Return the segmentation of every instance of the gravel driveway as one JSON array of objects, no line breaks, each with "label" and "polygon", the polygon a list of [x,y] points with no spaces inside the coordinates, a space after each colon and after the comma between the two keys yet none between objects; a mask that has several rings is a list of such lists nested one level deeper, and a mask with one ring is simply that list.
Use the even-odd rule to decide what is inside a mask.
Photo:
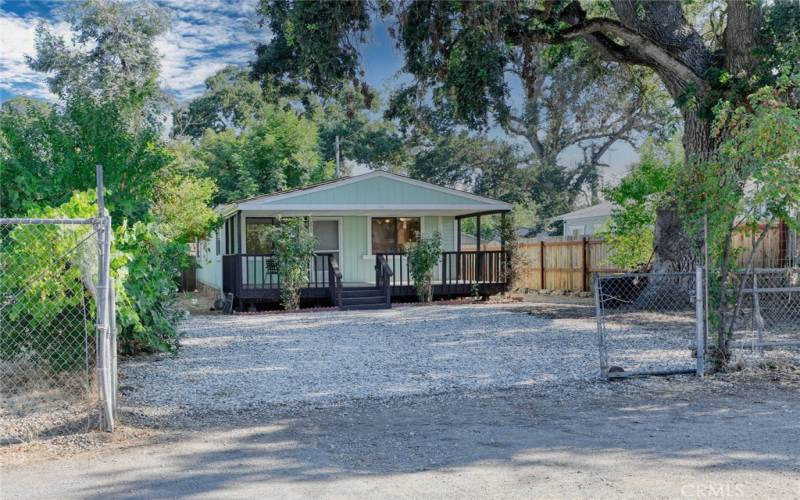
[{"label": "gravel driveway", "polygon": [[[596,380],[599,366],[593,317],[562,318],[527,314],[525,304],[479,304],[475,305],[398,307],[390,310],[341,312],[332,310],[290,314],[267,314],[224,316],[195,316],[181,324],[185,335],[180,353],[176,359],[167,355],[129,361],[122,365],[122,401],[133,411],[164,413],[176,410],[232,410],[277,405],[311,404],[324,405],[351,399],[382,398],[455,391],[493,389],[528,386],[541,391],[559,391],[564,384],[583,386]],[[674,358],[676,351],[662,351],[651,334],[633,335],[627,344],[628,354],[646,359]],[[681,339],[677,339],[680,358],[688,358]]]},{"label": "gravel driveway", "polygon": [[556,384],[593,380],[598,371],[594,324],[591,319],[549,319],[513,311],[514,305],[484,305],[400,307],[391,310],[221,316],[195,316],[181,324],[185,335],[179,357],[162,356],[123,363],[121,387],[126,404],[165,411],[178,408],[217,410],[306,402],[325,404],[353,398],[389,397],[461,390],[531,386],[553,389]]}]

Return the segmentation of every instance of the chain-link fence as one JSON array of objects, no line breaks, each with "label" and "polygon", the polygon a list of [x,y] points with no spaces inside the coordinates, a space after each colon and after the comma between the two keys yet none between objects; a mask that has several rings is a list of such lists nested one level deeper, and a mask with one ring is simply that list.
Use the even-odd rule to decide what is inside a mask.
[{"label": "chain-link fence", "polygon": [[109,273],[111,241],[110,217],[104,215],[102,177],[102,169],[98,165],[98,217],[81,219],[38,219],[24,218],[0,219],[0,445],[83,431],[98,426],[109,431],[113,430],[116,401],[116,329],[113,284]]},{"label": "chain-link fence", "polygon": [[764,362],[787,362],[800,365],[800,267],[772,269],[757,269],[741,275],[736,284],[742,288],[741,302],[732,333],[732,342],[734,360],[751,364],[760,364]]},{"label": "chain-link fence", "polygon": [[97,296],[108,293],[108,284],[102,285],[100,269],[104,260],[103,245],[107,218],[54,220],[40,219],[0,219],[0,393],[3,416],[0,426],[0,438],[11,442],[81,431],[100,424],[103,419],[102,394],[112,394],[98,386],[97,380],[111,380],[110,374],[97,377],[98,359],[103,358],[107,366],[112,367],[114,355],[96,332],[104,330],[102,322],[98,329]]},{"label": "chain-link fence", "polygon": [[673,374],[702,372],[703,359],[696,359],[698,336],[697,328],[698,302],[698,290],[702,302],[702,287],[698,289],[697,273],[632,273],[608,275],[594,275],[594,285],[600,355],[601,375],[610,378],[620,378],[641,375]]}]

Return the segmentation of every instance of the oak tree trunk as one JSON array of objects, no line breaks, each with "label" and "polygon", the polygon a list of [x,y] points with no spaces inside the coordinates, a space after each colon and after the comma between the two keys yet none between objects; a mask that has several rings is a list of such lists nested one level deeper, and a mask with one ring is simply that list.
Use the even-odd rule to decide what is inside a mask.
[{"label": "oak tree trunk", "polygon": [[[657,209],[654,231],[654,255],[652,271],[657,272],[679,272],[693,271],[697,264],[703,264],[697,258],[703,245],[703,235],[697,235],[691,237],[687,234],[683,224],[683,220],[675,206],[666,206]],[[717,152],[718,142],[711,133],[711,123],[697,116],[694,111],[690,110],[684,113],[684,127],[683,144],[685,155],[685,161],[687,165],[700,161],[707,161]]]}]

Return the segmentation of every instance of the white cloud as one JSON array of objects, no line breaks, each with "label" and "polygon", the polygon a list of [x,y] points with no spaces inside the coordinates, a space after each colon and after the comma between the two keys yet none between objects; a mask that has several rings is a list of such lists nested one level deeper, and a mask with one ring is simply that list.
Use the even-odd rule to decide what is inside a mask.
[{"label": "white cloud", "polygon": [[162,56],[161,86],[181,99],[189,99],[202,92],[205,79],[227,65],[242,65],[253,58],[256,41],[264,37],[264,32],[258,27],[255,14],[256,2],[252,0],[239,4],[216,0],[199,3],[187,0],[166,0],[158,2],[172,11],[171,31],[158,41],[157,47]]},{"label": "white cloud", "polygon": [[22,18],[10,13],[0,13],[0,98],[5,98],[11,95],[20,94],[51,100],[55,97],[48,91],[45,75],[34,71],[29,68],[25,60],[25,55],[33,55],[35,51],[35,30],[40,18]]},{"label": "white cloud", "polygon": [[[156,46],[162,56],[160,84],[166,90],[180,99],[190,99],[202,92],[204,80],[215,72],[227,65],[243,65],[253,58],[255,45],[260,40],[266,40],[266,31],[258,27],[255,12],[257,0],[250,0],[240,3],[218,0],[199,2],[192,0],[161,0],[157,2],[169,10],[172,18],[170,31],[156,41]],[[69,39],[69,32],[66,23],[53,24],[53,20],[47,20],[32,15],[21,17],[13,13],[0,10],[0,100],[8,98],[12,95],[24,95],[55,101],[55,97],[47,88],[45,75],[30,69],[25,62],[25,55],[32,55],[35,51],[35,30],[38,22],[44,22]]]}]

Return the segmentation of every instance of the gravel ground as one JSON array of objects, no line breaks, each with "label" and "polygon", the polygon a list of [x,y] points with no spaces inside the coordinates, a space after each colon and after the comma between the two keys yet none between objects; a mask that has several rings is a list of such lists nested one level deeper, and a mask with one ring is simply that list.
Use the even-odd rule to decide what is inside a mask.
[{"label": "gravel ground", "polygon": [[[597,382],[598,367],[595,320],[591,317],[573,318],[539,314],[523,304],[482,304],[459,306],[398,307],[392,310],[192,317],[181,325],[185,336],[180,354],[175,358],[163,355],[123,363],[121,387],[125,408],[135,414],[156,415],[192,410],[200,412],[254,408],[267,405],[332,404],[342,400],[519,387],[530,387],[543,391],[561,391],[564,385],[587,387]],[[641,329],[627,338],[618,359],[640,358],[663,367],[692,365],[684,337],[673,335],[658,322],[645,336]]]}]

